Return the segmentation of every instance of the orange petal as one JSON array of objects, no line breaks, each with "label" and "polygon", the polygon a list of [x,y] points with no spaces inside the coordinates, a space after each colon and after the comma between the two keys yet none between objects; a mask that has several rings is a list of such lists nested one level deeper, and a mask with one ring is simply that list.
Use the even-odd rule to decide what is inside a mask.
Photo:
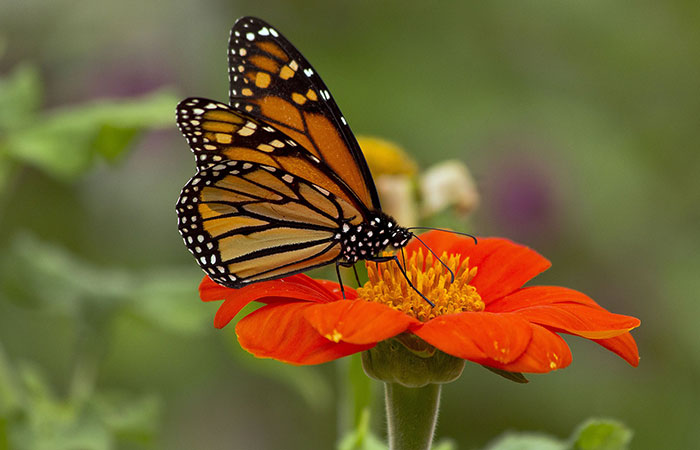
[{"label": "orange petal", "polygon": [[478,240],[478,244],[468,241],[461,244],[461,248],[452,247],[452,251],[469,257],[469,267],[477,266],[477,273],[471,283],[487,305],[491,302],[511,293],[521,287],[528,281],[549,268],[551,264],[548,260],[530,248],[514,243],[506,239],[496,238],[484,238]]},{"label": "orange petal", "polygon": [[640,359],[636,342],[629,332],[621,335],[608,339],[592,340],[621,357],[631,365],[637,367]]},{"label": "orange petal", "polygon": [[228,324],[242,308],[251,302],[256,301],[264,303],[273,303],[295,301],[301,300],[311,302],[331,302],[336,300],[332,293],[322,285],[305,275],[296,275],[282,279],[267,281],[252,284],[238,289],[226,288],[217,284],[205,277],[200,286],[200,297],[205,301],[226,299],[215,315],[214,326],[220,329]]},{"label": "orange petal", "polygon": [[559,336],[553,332],[535,324],[530,324],[532,331],[532,338],[527,348],[519,358],[511,363],[506,364],[502,364],[496,361],[476,361],[481,364],[513,372],[538,373],[544,373],[567,367],[571,363],[572,359],[571,351],[565,341]]},{"label": "orange petal", "polygon": [[231,290],[230,288],[227,288],[216,283],[207,276],[204,276],[199,286],[200,299],[205,302],[210,301],[215,301],[224,299]]},{"label": "orange petal", "polygon": [[[462,259],[469,257],[469,267],[478,267],[476,276],[470,284],[474,285],[487,305],[491,302],[504,296],[518,289],[535,276],[549,268],[551,264],[548,260],[531,249],[502,238],[478,238],[478,244],[474,243],[473,239],[444,232],[431,231],[420,236],[427,246],[440,256],[444,250],[449,254],[460,254]],[[412,240],[406,248],[409,255],[418,250],[423,245],[416,240]]]},{"label": "orange petal", "polygon": [[385,339],[391,338],[404,331],[412,324],[417,325],[421,324],[418,320],[383,304],[358,300],[341,300],[331,303],[311,305],[306,311],[305,317],[319,334],[335,342],[345,342],[355,344],[372,344]]},{"label": "orange petal", "polygon": [[591,339],[605,339],[619,335],[639,326],[640,321],[633,317],[611,313],[600,306],[584,294],[569,288],[545,286],[538,286],[522,289],[496,302],[489,307],[488,311],[512,311],[532,322],[569,333]]},{"label": "orange petal", "polygon": [[530,343],[532,332],[530,324],[525,320],[515,314],[496,314],[481,312],[467,312],[456,314],[439,316],[413,331],[417,335],[430,344],[449,354],[461,358],[479,362],[486,360],[498,361],[503,364],[509,363],[520,357]]},{"label": "orange petal", "polygon": [[566,302],[567,303],[574,303],[596,307],[600,307],[593,299],[578,291],[564,287],[554,286],[534,286],[521,289],[497,301],[490,304],[487,309],[492,312],[512,312],[536,306],[543,306]]},{"label": "orange petal", "polygon": [[239,321],[236,327],[236,331],[240,345],[255,356],[263,358],[271,358],[288,363],[302,365],[322,363],[372,348],[375,344],[363,345],[356,345],[343,342],[335,343],[321,336],[309,323],[304,317],[306,310],[314,303],[302,302],[273,304],[262,307]]},{"label": "orange petal", "polygon": [[[335,299],[342,299],[343,297],[342,292],[338,283],[331,281],[319,279],[312,280],[317,283],[327,290]],[[352,288],[344,284],[345,298],[351,300],[357,298],[357,292]]]}]

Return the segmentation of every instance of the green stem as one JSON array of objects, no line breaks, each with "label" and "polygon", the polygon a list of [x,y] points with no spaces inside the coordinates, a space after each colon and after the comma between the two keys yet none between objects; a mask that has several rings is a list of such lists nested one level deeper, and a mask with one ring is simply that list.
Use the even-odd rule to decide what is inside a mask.
[{"label": "green stem", "polygon": [[430,384],[417,388],[409,388],[397,383],[385,383],[385,390],[389,446],[389,450],[430,450],[439,408],[441,384]]},{"label": "green stem", "polygon": [[72,402],[76,404],[81,404],[87,400],[93,393],[96,384],[98,373],[99,363],[103,350],[103,341],[93,328],[88,325],[83,325],[78,332],[75,354],[75,359],[72,377],[70,383],[68,395]]}]

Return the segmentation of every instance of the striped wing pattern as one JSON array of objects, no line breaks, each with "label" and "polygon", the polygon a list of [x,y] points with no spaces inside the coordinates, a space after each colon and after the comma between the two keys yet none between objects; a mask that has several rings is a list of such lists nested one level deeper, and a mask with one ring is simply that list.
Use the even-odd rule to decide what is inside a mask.
[{"label": "striped wing pattern", "polygon": [[367,208],[356,195],[328,165],[275,127],[222,103],[202,98],[189,98],[184,100],[177,106],[176,115],[177,123],[195,156],[197,167],[201,168],[224,161],[244,161],[260,163],[284,170],[292,175],[300,176],[338,196],[361,211],[366,212]]},{"label": "striped wing pattern", "polygon": [[200,169],[183,189],[177,205],[180,232],[187,246],[203,269],[217,283],[230,287],[240,287],[250,282],[265,280],[300,272],[334,261],[341,253],[339,229],[346,215],[353,212],[352,207],[330,192],[301,178],[269,165],[240,161],[227,161]]}]

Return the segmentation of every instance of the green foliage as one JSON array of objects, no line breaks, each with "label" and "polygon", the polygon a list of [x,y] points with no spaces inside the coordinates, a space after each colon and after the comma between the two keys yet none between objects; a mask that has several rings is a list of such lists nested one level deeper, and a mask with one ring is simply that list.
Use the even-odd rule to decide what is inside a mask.
[{"label": "green foliage", "polygon": [[385,450],[388,448],[386,444],[374,435],[369,429],[370,417],[369,409],[366,408],[361,412],[359,421],[354,429],[341,438],[337,447],[338,450]]},{"label": "green foliage", "polygon": [[18,129],[32,122],[38,113],[41,103],[43,92],[38,72],[33,65],[24,64],[18,66],[8,75],[0,80],[0,130],[6,131]]},{"label": "green foliage", "polygon": [[[324,411],[332,406],[333,396],[333,390],[328,380],[323,374],[320,368],[316,366],[293,366],[269,359],[261,359],[252,355],[241,348],[233,332],[235,321],[226,326],[229,332],[224,335],[227,342],[230,354],[237,364],[253,374],[285,385],[299,396],[309,408],[318,411]],[[239,313],[238,318],[243,317],[252,311],[256,306],[249,305]]]},{"label": "green foliage", "polygon": [[517,372],[512,372],[494,368],[486,366],[482,366],[492,372],[508,380],[521,384],[525,384],[529,382],[527,378],[521,373]]},{"label": "green foliage", "polygon": [[0,80],[0,167],[0,182],[7,181],[10,163],[31,165],[58,179],[69,181],[86,172],[99,157],[110,162],[117,160],[124,154],[139,133],[150,128],[172,126],[174,107],[178,101],[176,96],[168,91],[155,92],[138,98],[123,100],[97,100],[84,104],[59,108],[46,112],[40,111],[42,91],[38,74],[35,68],[29,65],[16,67],[7,78]]},{"label": "green foliage", "polygon": [[486,450],[626,450],[629,446],[632,436],[632,431],[617,421],[598,419],[590,419],[579,426],[569,439],[562,440],[539,433],[524,432],[520,433],[510,432],[506,433],[484,449]]},{"label": "green foliage", "polygon": [[627,449],[631,441],[633,434],[631,430],[619,422],[611,420],[591,419],[580,426],[572,439],[574,439],[573,448],[576,450],[622,450]]},{"label": "green foliage", "polygon": [[486,447],[485,450],[566,450],[571,448],[568,444],[558,439],[538,433],[522,433],[508,432]]},{"label": "green foliage", "polygon": [[372,398],[374,391],[373,387],[378,383],[368,377],[362,367],[362,356],[359,354],[355,354],[344,359],[343,363],[347,369],[347,381],[342,384],[349,390],[348,400],[351,404],[346,407],[352,412],[352,426],[356,428],[362,420],[363,414],[372,407]]},{"label": "green foliage", "polygon": [[[100,268],[74,255],[60,246],[42,241],[26,232],[15,237],[9,250],[0,260],[0,295],[13,299],[18,305],[68,317],[80,328],[81,338],[75,357],[77,361],[67,399],[59,398],[50,387],[42,371],[33,365],[23,364],[15,369],[0,350],[0,428],[5,430],[0,435],[7,436],[9,448],[21,450],[77,449],[98,450],[115,448],[116,442],[127,441],[141,448],[151,448],[159,422],[160,402],[154,394],[138,395],[126,392],[96,391],[96,373],[100,356],[109,342],[111,329],[108,325],[119,313],[133,315],[154,326],[171,332],[188,334],[201,333],[209,322],[205,308],[201,309],[191,282],[179,269],[162,269],[139,273],[117,268]],[[0,450],[4,444],[0,438]]]},{"label": "green foliage", "polygon": [[[152,395],[136,396],[120,393],[99,394],[89,397],[86,401],[72,397],[65,399],[59,398],[48,384],[42,371],[34,365],[23,363],[14,368],[0,350],[0,422],[4,429],[0,436],[0,448],[11,448],[17,450],[107,450],[115,448],[119,443],[129,442],[142,448],[154,441],[160,410],[159,402]],[[11,398],[8,403],[8,392]]]},{"label": "green foliage", "polygon": [[121,308],[126,312],[163,329],[178,333],[199,334],[209,322],[208,312],[197,301],[196,288],[192,286],[192,280],[184,275],[188,272],[181,269],[169,268],[155,269],[138,273],[118,268],[100,268],[75,256],[62,247],[42,241],[29,234],[19,234],[13,241],[8,254],[0,260],[2,288],[0,292],[28,306],[51,311],[79,319],[86,319],[101,323]]}]

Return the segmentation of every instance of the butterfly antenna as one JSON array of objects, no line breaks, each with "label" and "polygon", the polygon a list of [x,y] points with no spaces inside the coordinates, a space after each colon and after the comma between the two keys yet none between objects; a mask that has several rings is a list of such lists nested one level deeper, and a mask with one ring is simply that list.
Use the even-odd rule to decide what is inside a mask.
[{"label": "butterfly antenna", "polygon": [[[450,269],[447,265],[430,247],[426,245],[424,241],[417,236],[418,235],[413,234],[413,237],[423,244],[424,247],[437,259],[450,274],[451,276],[451,283],[454,282],[455,278],[454,272]],[[402,251],[403,253],[403,249],[402,247]]]},{"label": "butterfly antenna", "polygon": [[[455,234],[472,238],[473,239],[475,244],[478,244],[477,238],[474,236],[470,234],[451,230],[438,228],[428,227],[411,227],[406,229],[411,230],[431,230],[449,233]],[[414,237],[416,237],[417,239],[417,237],[414,233]]]}]

